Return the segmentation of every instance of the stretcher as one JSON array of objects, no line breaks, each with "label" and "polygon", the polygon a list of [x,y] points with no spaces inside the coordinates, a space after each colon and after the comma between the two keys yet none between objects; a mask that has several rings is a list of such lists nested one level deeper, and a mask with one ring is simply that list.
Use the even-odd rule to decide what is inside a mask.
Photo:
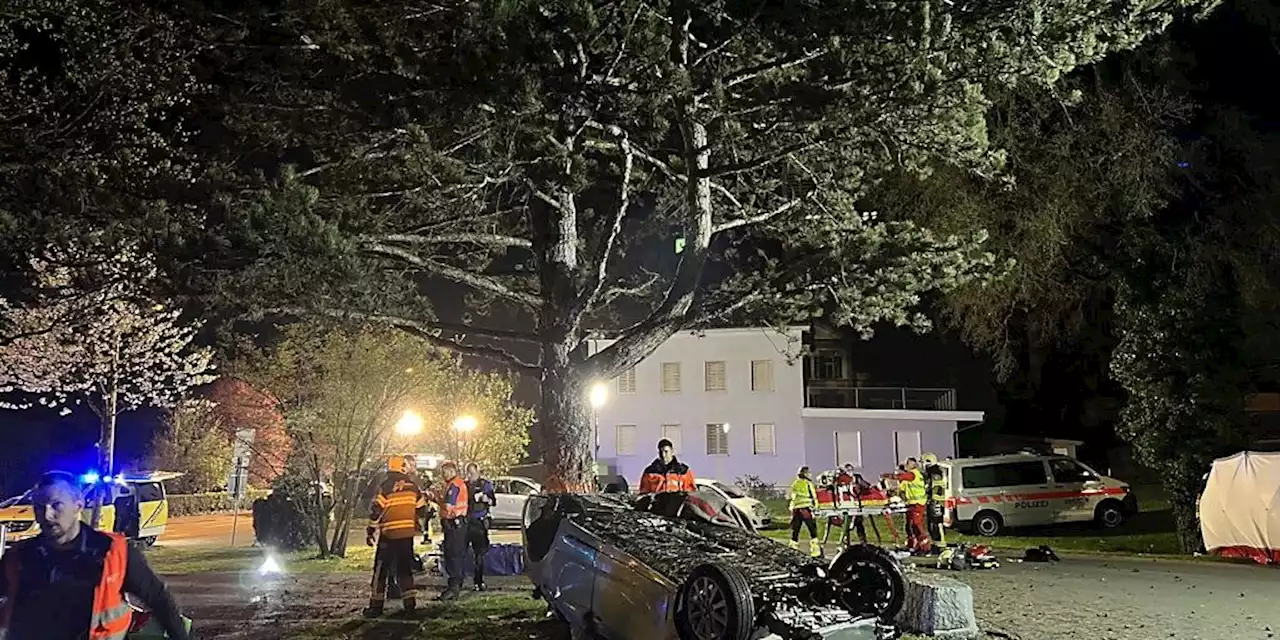
[{"label": "stretcher", "polygon": [[816,518],[825,519],[828,525],[823,537],[822,544],[828,543],[833,528],[841,529],[840,541],[844,544],[851,544],[851,531],[854,519],[865,516],[875,536],[877,544],[884,544],[877,522],[877,516],[883,517],[894,544],[899,544],[900,538],[894,520],[894,515],[905,514],[907,510],[905,504],[897,499],[891,499],[881,490],[874,487],[857,496],[850,485],[835,485],[818,489],[816,497],[817,503],[814,513]]}]

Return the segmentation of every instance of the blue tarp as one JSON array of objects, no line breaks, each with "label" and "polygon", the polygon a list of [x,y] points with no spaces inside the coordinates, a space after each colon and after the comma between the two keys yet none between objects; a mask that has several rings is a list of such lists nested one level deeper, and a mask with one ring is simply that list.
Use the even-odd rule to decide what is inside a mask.
[{"label": "blue tarp", "polygon": [[[510,576],[523,575],[525,569],[523,547],[518,544],[494,544],[489,548],[484,561],[484,575],[489,576]],[[464,575],[469,576],[474,574],[474,559],[472,553],[467,553],[464,558]],[[444,568],[444,563],[440,561],[439,565],[442,576],[449,577]]]}]

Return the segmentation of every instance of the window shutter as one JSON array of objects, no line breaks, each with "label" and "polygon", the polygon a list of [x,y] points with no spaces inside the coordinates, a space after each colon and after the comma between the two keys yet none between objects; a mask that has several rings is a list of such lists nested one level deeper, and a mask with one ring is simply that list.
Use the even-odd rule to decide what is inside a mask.
[{"label": "window shutter", "polygon": [[636,393],[636,372],[633,367],[621,374],[618,379],[618,394],[627,394]]},{"label": "window shutter", "polygon": [[661,438],[671,441],[677,456],[683,451],[682,446],[682,432],[679,424],[664,424],[661,428]]},{"label": "window shutter", "polygon": [[637,438],[637,430],[635,425],[617,425],[616,430],[616,454],[620,456],[628,456],[635,455]]},{"label": "window shutter", "polygon": [[775,438],[774,425],[766,423],[753,424],[754,453],[757,455],[773,455],[776,453],[775,448]]},{"label": "window shutter", "polygon": [[679,393],[681,389],[681,371],[679,362],[664,362],[661,369],[662,373],[662,393]]},{"label": "window shutter", "polygon": [[773,369],[771,360],[754,360],[751,364],[751,382],[753,391],[757,391],[770,392],[774,391]]},{"label": "window shutter", "polygon": [[706,391],[725,391],[727,388],[727,380],[726,363],[723,361],[707,361],[704,365],[704,387]]},{"label": "window shutter", "polygon": [[726,425],[722,423],[708,423],[706,426],[706,447],[707,455],[727,455],[729,452]]}]

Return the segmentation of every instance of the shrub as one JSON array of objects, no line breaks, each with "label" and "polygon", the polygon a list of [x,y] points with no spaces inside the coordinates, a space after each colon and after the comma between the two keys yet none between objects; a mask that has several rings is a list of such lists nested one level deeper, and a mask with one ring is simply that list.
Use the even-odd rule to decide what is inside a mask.
[{"label": "shrub", "polygon": [[[192,494],[176,494],[168,496],[170,517],[186,516],[230,512],[235,508],[235,501],[230,493],[224,492],[212,492]],[[240,501],[240,509],[248,509],[255,499],[265,496],[267,491],[254,490],[247,493],[245,498]]]},{"label": "shrub", "polygon": [[762,480],[759,476],[753,475],[747,475],[736,478],[734,484],[750,497],[762,501],[779,500],[785,497],[784,492],[774,485]]}]

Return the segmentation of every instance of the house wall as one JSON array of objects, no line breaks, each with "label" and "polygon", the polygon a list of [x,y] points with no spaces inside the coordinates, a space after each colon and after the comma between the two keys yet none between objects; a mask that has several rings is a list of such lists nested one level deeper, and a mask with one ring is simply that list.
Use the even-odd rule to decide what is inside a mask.
[{"label": "house wall", "polygon": [[[800,328],[784,334],[771,329],[724,329],[699,334],[683,332],[672,337],[636,367],[636,392],[620,394],[617,380],[610,381],[607,401],[595,412],[599,433],[599,461],[625,477],[633,488],[645,467],[654,459],[663,424],[682,425],[677,457],[691,466],[696,476],[732,482],[740,476],[755,475],[771,483],[787,483],[804,457],[804,428],[801,417],[804,399]],[[707,455],[705,428],[708,423],[729,423],[728,455]],[[751,361],[772,360],[774,386],[772,392],[751,390]],[[774,455],[753,454],[753,424],[773,423],[775,435]],[[704,362],[726,361],[726,391],[705,391]],[[617,455],[616,425],[633,423],[638,428],[634,455]],[[681,362],[681,389],[679,393],[662,393],[662,366],[664,362]],[[612,341],[599,340],[590,345],[593,353],[607,346]]]},{"label": "house wall", "polygon": [[958,424],[952,420],[924,420],[912,419],[807,417],[803,419],[805,435],[805,462],[815,473],[836,468],[847,461],[836,459],[835,433],[861,432],[861,472],[870,480],[882,473],[894,471],[901,461],[895,459],[895,431],[918,431],[920,435],[921,453],[933,453],[940,458],[954,457],[954,435]]}]

